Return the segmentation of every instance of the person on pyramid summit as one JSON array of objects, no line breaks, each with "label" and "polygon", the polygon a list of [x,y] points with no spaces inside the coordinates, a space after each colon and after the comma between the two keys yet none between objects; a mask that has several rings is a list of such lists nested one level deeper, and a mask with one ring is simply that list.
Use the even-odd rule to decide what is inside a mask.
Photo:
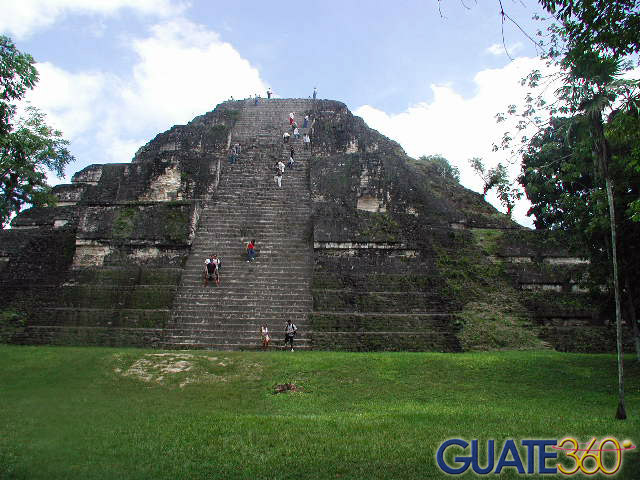
[{"label": "person on pyramid summit", "polygon": [[270,86],[267,90],[267,95],[268,99],[270,99],[272,94],[272,92],[270,88]]}]

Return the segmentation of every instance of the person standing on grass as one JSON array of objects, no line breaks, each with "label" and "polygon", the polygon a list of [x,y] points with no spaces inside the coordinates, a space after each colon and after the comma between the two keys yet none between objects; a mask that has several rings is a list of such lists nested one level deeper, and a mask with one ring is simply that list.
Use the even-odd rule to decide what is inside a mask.
[{"label": "person standing on grass", "polygon": [[255,241],[253,238],[247,245],[247,262],[251,262],[255,260],[256,255],[255,250]]},{"label": "person standing on grass", "polygon": [[292,351],[294,351],[293,344],[294,338],[296,334],[297,330],[297,328],[295,324],[294,325],[290,319],[288,321],[287,319],[287,324],[285,327],[285,349],[287,345],[288,342],[290,344],[291,350]]},{"label": "person standing on grass", "polygon": [[270,337],[267,325],[264,323],[261,327],[262,345],[263,349],[267,349],[269,345],[270,341]]}]

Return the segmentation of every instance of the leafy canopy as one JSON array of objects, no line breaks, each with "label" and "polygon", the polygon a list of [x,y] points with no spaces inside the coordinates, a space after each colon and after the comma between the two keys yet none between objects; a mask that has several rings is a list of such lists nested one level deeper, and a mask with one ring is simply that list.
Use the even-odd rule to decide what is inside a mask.
[{"label": "leafy canopy", "polygon": [[423,155],[419,157],[420,161],[431,164],[439,176],[458,182],[460,181],[460,172],[458,168],[454,166],[443,156],[439,154],[433,155]]},{"label": "leafy canopy", "polygon": [[33,57],[17,50],[14,43],[7,36],[0,36],[0,226],[5,227],[13,216],[18,213],[26,205],[41,206],[54,204],[55,200],[46,182],[46,176],[48,169],[60,177],[64,175],[64,167],[74,159],[67,148],[68,142],[62,138],[62,133],[49,127],[45,121],[45,115],[34,107],[28,105],[23,116],[15,120],[17,110],[15,102],[23,99],[27,91],[35,86],[38,76]]}]

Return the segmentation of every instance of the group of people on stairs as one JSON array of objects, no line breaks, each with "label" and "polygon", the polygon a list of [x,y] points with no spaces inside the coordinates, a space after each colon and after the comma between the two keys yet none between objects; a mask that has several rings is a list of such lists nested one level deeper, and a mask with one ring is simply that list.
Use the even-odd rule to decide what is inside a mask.
[{"label": "group of people on stairs", "polygon": [[[216,285],[220,286],[221,282],[220,277],[220,272],[222,261],[217,255],[213,254],[205,259],[203,275],[205,288],[210,281],[215,281]],[[274,165],[275,173],[274,179],[279,189],[282,185],[282,177],[286,167],[293,169],[294,165],[295,150],[293,145],[291,145],[289,159],[287,166],[280,160]],[[293,345],[295,336],[297,332],[297,326],[289,319],[285,328],[284,347],[290,346],[292,352],[294,350]],[[242,150],[240,143],[236,143],[229,148],[228,157],[229,164],[235,164]],[[246,245],[247,262],[252,263],[256,257],[255,239],[253,239]],[[300,130],[295,120],[295,112],[290,112],[289,117],[290,125],[293,135],[296,140],[300,140]],[[263,324],[260,330],[262,338],[262,345],[264,349],[267,349],[271,340],[267,325]],[[310,149],[310,136],[308,130],[303,137],[303,144],[305,149]],[[302,128],[311,130],[313,123],[310,124],[309,116],[306,115],[303,120]],[[283,142],[289,145],[291,134],[286,130],[283,135]],[[270,87],[267,91],[267,96],[270,100],[272,93]],[[317,90],[314,86],[313,98],[316,98]],[[258,105],[258,96],[256,93],[255,100],[255,105]]]},{"label": "group of people on stairs", "polygon": [[235,164],[242,150],[240,143],[236,142],[234,145],[230,146],[228,153],[228,163],[231,164]]},{"label": "group of people on stairs", "polygon": [[[285,130],[282,137],[284,144],[290,144],[291,135],[296,140],[300,140],[300,130],[295,119],[295,113],[291,112],[289,115],[289,124],[292,131],[292,134]],[[304,149],[306,150],[310,149],[311,138],[309,132],[312,131],[313,125],[315,121],[310,123],[309,115],[305,115],[303,122],[302,129],[309,129],[304,133],[303,140]],[[273,167],[274,171],[274,180],[278,188],[282,188],[282,178],[285,170],[285,166],[282,160],[278,160]],[[293,169],[295,164],[295,150],[293,145],[290,145],[290,150],[289,159],[286,167]]]},{"label": "group of people on stairs", "polygon": [[[269,86],[266,92],[267,98],[267,99],[271,99],[273,93],[270,87]],[[254,105],[258,106],[259,102],[260,96],[256,93],[253,98],[254,98]],[[312,96],[313,100],[316,100],[317,96],[317,89],[318,88],[314,87]],[[230,101],[234,101],[234,96],[230,96]],[[251,96],[249,96],[249,99],[251,99]]]}]

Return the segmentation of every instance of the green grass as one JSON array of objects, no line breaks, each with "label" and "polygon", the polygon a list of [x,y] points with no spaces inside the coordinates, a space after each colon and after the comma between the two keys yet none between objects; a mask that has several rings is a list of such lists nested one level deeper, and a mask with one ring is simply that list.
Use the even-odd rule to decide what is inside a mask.
[{"label": "green grass", "polygon": [[[486,450],[486,440],[557,438],[572,435],[583,441],[607,435],[640,443],[640,367],[631,356],[627,357],[626,401],[629,420],[614,421],[616,382],[615,356],[607,355],[564,354],[553,352],[494,352],[459,354],[413,353],[386,353],[364,354],[315,352],[194,352],[194,357],[174,358],[152,356],[160,351],[125,349],[0,346],[0,478],[35,479],[414,479],[451,478],[439,471],[434,458],[438,446],[448,438],[478,439]],[[615,478],[640,479],[640,453],[624,453],[623,470]],[[303,393],[273,394],[273,386],[291,381],[305,388]],[[543,478],[536,475],[521,476],[509,467],[499,478]],[[176,373],[159,372],[168,362],[190,370]],[[130,374],[132,365],[149,378],[145,381]],[[469,472],[461,478],[477,478]]]}]

